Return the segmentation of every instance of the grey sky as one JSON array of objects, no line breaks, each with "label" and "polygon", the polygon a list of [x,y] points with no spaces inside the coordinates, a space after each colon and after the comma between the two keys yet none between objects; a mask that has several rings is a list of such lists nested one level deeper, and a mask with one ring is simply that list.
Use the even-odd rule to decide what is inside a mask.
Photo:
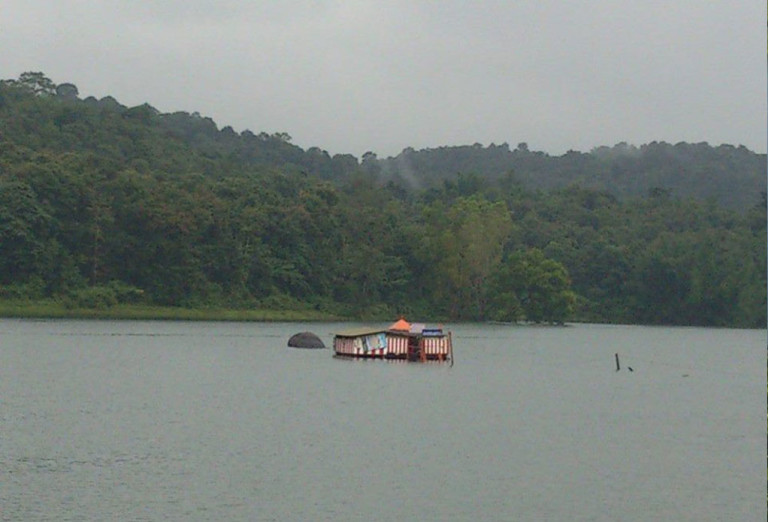
[{"label": "grey sky", "polygon": [[15,78],[24,71],[42,71],[56,83],[76,83],[82,97],[111,95],[129,107],[146,102],[163,112],[196,111],[238,131],[288,132],[302,148],[317,146],[333,154],[375,152],[381,157],[398,154],[405,147],[527,142],[530,148],[556,154],[624,141],[637,145],[656,140],[742,144],[758,152],[766,152],[766,4],[754,1],[712,0],[650,0],[368,1],[100,0],[1,0],[0,5],[0,78]]}]

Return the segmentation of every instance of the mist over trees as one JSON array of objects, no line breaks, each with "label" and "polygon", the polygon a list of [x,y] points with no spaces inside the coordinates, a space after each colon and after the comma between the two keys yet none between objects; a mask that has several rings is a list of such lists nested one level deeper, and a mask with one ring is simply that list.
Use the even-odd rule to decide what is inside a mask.
[{"label": "mist over trees", "polygon": [[570,151],[561,156],[551,156],[542,152],[531,151],[526,143],[521,143],[512,151],[508,144],[483,146],[479,144],[419,150],[405,149],[397,156],[378,161],[372,166],[386,180],[393,180],[412,188],[429,188],[451,180],[459,173],[472,173],[491,183],[498,183],[510,177],[529,190],[551,190],[576,185],[606,192],[623,199],[644,196],[654,189],[668,190],[672,196],[706,201],[711,200],[730,209],[745,210],[760,202],[760,193],[765,190],[765,155],[757,154],[742,146],[722,145],[715,147],[705,144],[653,142],[639,147],[621,143],[608,147],[597,147],[588,153]]},{"label": "mist over trees", "polygon": [[0,81],[0,299],[56,299],[74,306],[108,307],[122,301],[194,307],[312,308],[357,318],[400,314],[457,320],[560,322],[571,320],[656,324],[766,326],[766,242],[765,155],[727,145],[653,143],[636,147],[624,144],[555,156],[529,150],[523,142],[512,151],[506,144],[404,151],[396,157],[333,155],[319,148],[300,149],[286,133],[236,132],[196,113],[162,113],[147,104],[127,108],[111,97],[81,99],[74,83],[55,84],[42,73],[23,73],[18,79]]}]

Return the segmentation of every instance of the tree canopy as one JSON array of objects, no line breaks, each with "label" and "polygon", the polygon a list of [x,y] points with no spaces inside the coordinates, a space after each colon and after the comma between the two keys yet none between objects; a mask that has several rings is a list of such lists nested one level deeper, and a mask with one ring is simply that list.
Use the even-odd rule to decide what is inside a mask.
[{"label": "tree canopy", "polygon": [[[766,249],[765,158],[740,147],[654,143],[637,149],[623,145],[554,158],[529,150],[528,145],[456,147],[417,152],[408,148],[396,159],[379,160],[372,151],[361,158],[295,146],[286,132],[236,132],[196,113],[162,113],[147,104],[127,108],[111,97],[82,99],[74,83],[55,84],[41,73],[24,73],[19,79],[0,81],[0,299],[56,299],[79,306],[109,306],[118,302],[142,302],[178,306],[309,307],[354,317],[410,314],[433,318],[561,323],[570,320],[659,324],[764,327],[766,318]],[[762,161],[762,182],[755,188],[751,164]],[[406,181],[406,166],[417,185]]]}]

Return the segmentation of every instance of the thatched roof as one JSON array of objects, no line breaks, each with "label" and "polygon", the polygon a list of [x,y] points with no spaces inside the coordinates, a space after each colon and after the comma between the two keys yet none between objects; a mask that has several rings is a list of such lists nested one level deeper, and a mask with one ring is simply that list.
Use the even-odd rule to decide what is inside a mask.
[{"label": "thatched roof", "polygon": [[288,346],[296,348],[325,348],[325,346],[321,339],[315,334],[311,332],[301,332],[293,335],[288,341]]}]

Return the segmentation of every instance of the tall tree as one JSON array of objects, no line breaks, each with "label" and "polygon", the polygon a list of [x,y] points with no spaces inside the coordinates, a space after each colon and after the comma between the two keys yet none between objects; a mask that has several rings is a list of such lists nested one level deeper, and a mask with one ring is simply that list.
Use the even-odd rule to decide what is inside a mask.
[{"label": "tall tree", "polygon": [[510,213],[504,202],[490,202],[478,194],[467,198],[460,198],[450,207],[442,210],[440,202],[427,210],[428,225],[431,229],[426,233],[432,238],[425,253],[435,264],[435,290],[438,298],[448,304],[451,316],[455,318],[484,318],[486,309],[488,279],[500,262],[504,245],[512,229]]},{"label": "tall tree", "polygon": [[499,320],[514,321],[525,319],[532,322],[562,323],[570,316],[575,300],[575,295],[570,289],[570,282],[567,271],[563,265],[547,257],[538,249],[531,249],[525,252],[519,252],[509,256],[505,263],[494,273],[493,284],[493,293],[491,299],[491,317]]}]

